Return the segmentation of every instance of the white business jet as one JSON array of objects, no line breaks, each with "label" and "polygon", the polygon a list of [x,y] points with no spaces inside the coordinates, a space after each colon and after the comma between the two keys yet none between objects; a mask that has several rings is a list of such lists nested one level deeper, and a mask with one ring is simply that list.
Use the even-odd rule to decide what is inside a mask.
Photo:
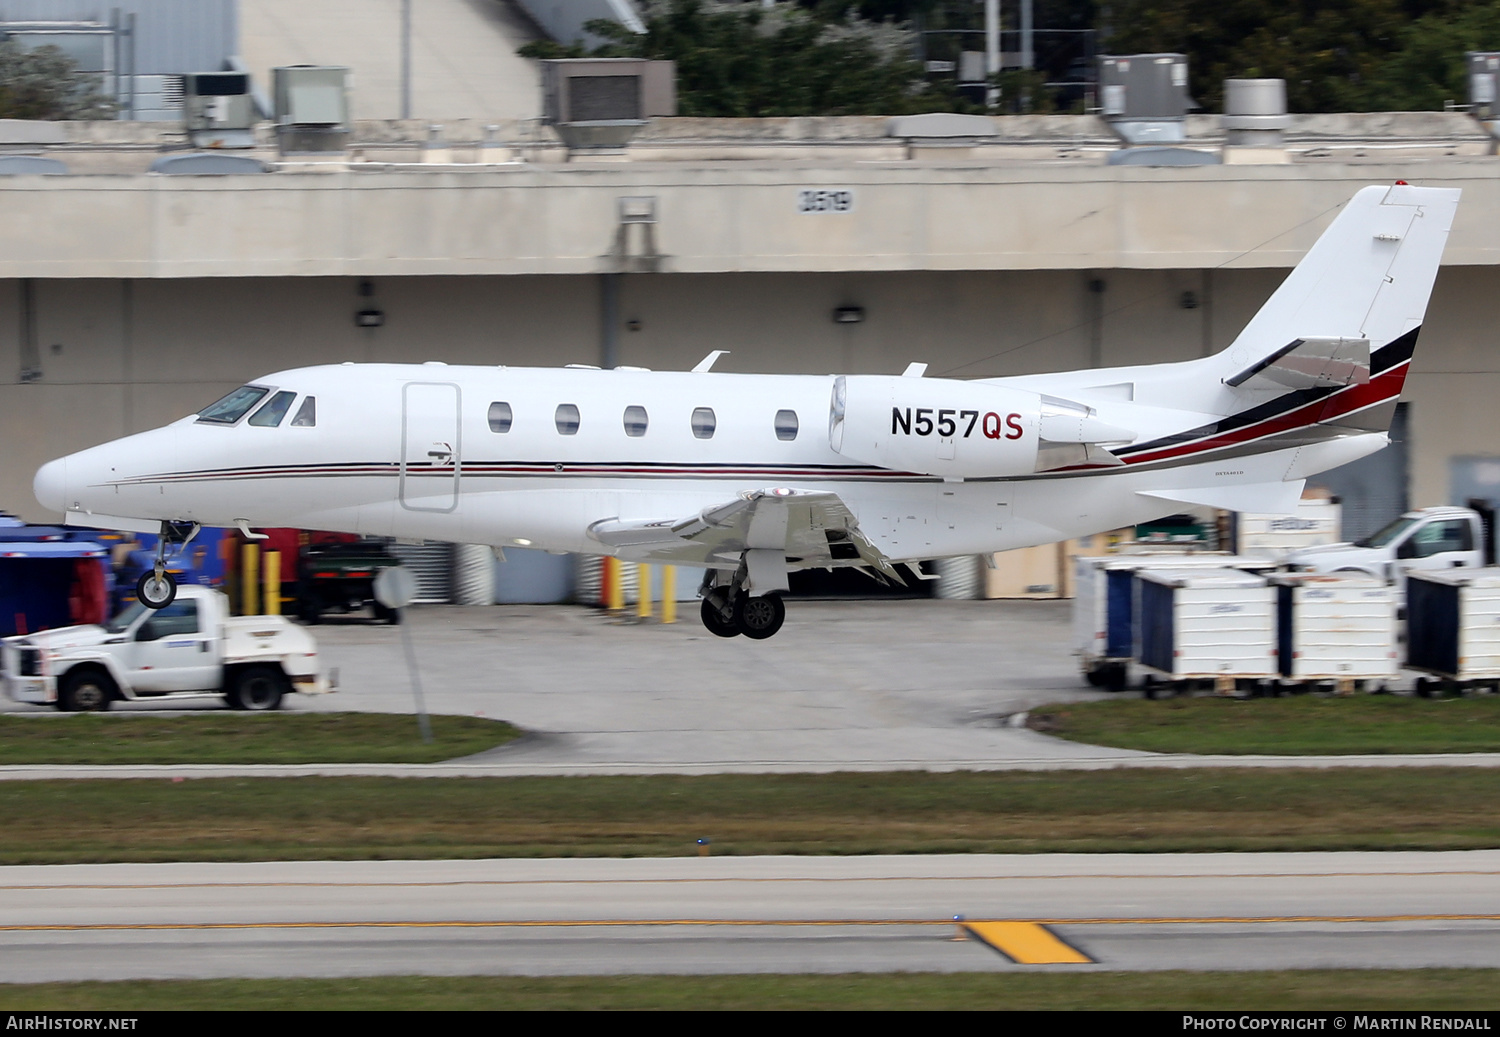
[{"label": "white business jet", "polygon": [[927,377],[916,363],[902,375],[770,376],[711,372],[717,350],[690,372],[375,364],[318,366],[269,374],[178,422],[49,462],[35,476],[36,497],[74,524],[162,533],[157,563],[136,588],[143,603],[161,608],[176,594],[165,553],[204,527],[288,527],[612,555],[624,560],[706,566],[701,619],[715,635],[769,638],[782,625],[789,571],[810,567],[858,566],[881,578],[899,579],[894,564],[1044,544],[1151,519],[1177,502],[1270,513],[1293,511],[1307,477],[1382,449],[1461,192],[1398,185],[1360,190],[1229,348],[1214,356],[1177,363],[962,381]]}]

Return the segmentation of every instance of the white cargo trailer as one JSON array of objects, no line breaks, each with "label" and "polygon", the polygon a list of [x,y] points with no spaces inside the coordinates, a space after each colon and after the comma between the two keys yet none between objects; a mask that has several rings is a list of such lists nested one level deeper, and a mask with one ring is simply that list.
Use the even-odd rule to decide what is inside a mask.
[{"label": "white cargo trailer", "polygon": [[1214,552],[1177,553],[1141,552],[1077,558],[1073,615],[1075,654],[1079,656],[1084,677],[1090,685],[1113,691],[1121,691],[1127,686],[1135,639],[1133,578],[1137,572],[1148,569],[1240,569],[1256,572],[1269,572],[1277,564],[1269,558],[1238,556]]},{"label": "white cargo trailer", "polygon": [[1278,674],[1274,601],[1274,590],[1263,576],[1234,569],[1210,569],[1144,570],[1136,574],[1136,660],[1148,669],[1147,690],[1150,694],[1157,674],[1173,682],[1212,680],[1218,691],[1233,690],[1238,681],[1270,679]]},{"label": "white cargo trailer", "polygon": [[1351,691],[1356,682],[1393,681],[1400,677],[1396,590],[1387,581],[1364,573],[1349,572],[1328,574],[1306,573],[1276,575],[1271,581],[1277,594],[1278,660],[1282,678],[1300,682],[1335,681],[1339,691]]},{"label": "white cargo trailer", "polygon": [[[1413,571],[1407,573],[1407,667],[1427,673],[1452,685],[1488,684],[1500,688],[1500,567]],[[1418,694],[1431,694],[1432,680],[1426,677],[1418,680]]]}]

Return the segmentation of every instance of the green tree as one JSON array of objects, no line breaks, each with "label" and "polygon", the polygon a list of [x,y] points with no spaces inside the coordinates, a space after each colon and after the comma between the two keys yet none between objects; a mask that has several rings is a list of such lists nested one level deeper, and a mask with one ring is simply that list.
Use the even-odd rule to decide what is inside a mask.
[{"label": "green tree", "polygon": [[99,77],[80,73],[72,59],[57,47],[48,45],[32,49],[24,48],[13,39],[0,40],[0,118],[48,120],[113,118],[116,108],[115,102],[100,89]]},{"label": "green tree", "polygon": [[1440,109],[1444,101],[1464,98],[1463,51],[1500,48],[1500,7],[1492,0],[1116,0],[1100,7],[1110,25],[1106,45],[1111,53],[1182,52],[1189,57],[1192,96],[1208,111],[1221,109],[1223,80],[1232,77],[1265,77],[1286,79],[1289,109],[1304,112]]},{"label": "green tree", "polygon": [[[954,99],[927,83],[901,33],[855,19],[826,23],[788,4],[768,11],[755,4],[709,6],[700,0],[673,0],[647,8],[645,35],[637,35],[612,22],[590,22],[590,30],[612,41],[594,54],[672,60],[676,62],[679,112],[686,117],[775,117],[820,115],[897,114],[950,109]],[[521,52],[532,57],[575,56],[577,48],[530,45]]]},{"label": "green tree", "polygon": [[1467,100],[1465,52],[1470,51],[1500,51],[1500,4],[1485,1],[1451,12],[1435,12],[1417,19],[1402,32],[1400,49],[1380,66],[1369,86],[1366,99],[1369,109],[1398,111],[1441,110],[1446,102]]}]

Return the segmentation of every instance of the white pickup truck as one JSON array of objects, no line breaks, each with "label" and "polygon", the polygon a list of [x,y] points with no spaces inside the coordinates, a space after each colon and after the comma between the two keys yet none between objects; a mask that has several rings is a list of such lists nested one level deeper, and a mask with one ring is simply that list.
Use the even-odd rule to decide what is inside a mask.
[{"label": "white pickup truck", "polygon": [[114,699],[151,700],[222,695],[233,709],[276,710],[287,692],[321,693],[333,689],[319,674],[316,644],[307,632],[280,616],[230,617],[226,595],[210,588],[183,586],[172,604],[154,611],[136,602],[105,625],[71,626],[0,640],[4,688],[12,701],[53,705],[64,711],[106,710]]},{"label": "white pickup truck", "polygon": [[1493,511],[1475,500],[1474,507],[1432,507],[1406,513],[1376,533],[1360,541],[1307,548],[1289,553],[1285,563],[1294,570],[1320,572],[1361,571],[1385,580],[1399,579],[1407,570],[1494,565]]}]

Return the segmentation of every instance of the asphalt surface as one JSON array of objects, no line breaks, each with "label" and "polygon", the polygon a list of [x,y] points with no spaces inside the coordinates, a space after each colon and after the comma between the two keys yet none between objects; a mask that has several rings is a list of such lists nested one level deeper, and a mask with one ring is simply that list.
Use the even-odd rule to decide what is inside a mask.
[{"label": "asphalt surface", "polygon": [[1500,956],[1500,851],[1440,853],[805,857],[95,865],[0,868],[0,979],[7,981],[414,974],[549,974],[1224,969],[1493,966]]},{"label": "asphalt surface", "polygon": [[[96,865],[0,868],[0,982],[168,977],[783,972],[1489,966],[1500,959],[1500,850],[1467,853],[961,856]],[[415,608],[408,625],[428,710],[504,718],[531,732],[520,742],[473,758],[431,766],[0,768],[0,778],[340,774],[466,775],[1198,766],[1500,765],[1500,756],[1278,758],[1165,756],[1078,745],[1015,726],[1018,714],[1045,703],[1103,697],[1082,682],[1070,649],[1067,602],[793,602],[784,632],[767,642],[713,638],[686,608],[680,624],[638,623],[580,607]],[[315,629],[325,663],[341,673],[338,694],[289,699],[291,710],[413,712],[415,698],[399,629],[350,620]],[[5,704],[7,710],[68,722],[50,710]],[[160,712],[159,704],[123,706],[122,714]]]},{"label": "asphalt surface", "polygon": [[[429,712],[502,718],[527,730],[526,738],[488,753],[432,766],[170,767],[0,767],[0,779],[315,774],[422,776],[497,776],[542,774],[788,772],[1228,766],[1241,767],[1498,766],[1500,754],[1304,757],[1163,755],[1062,741],[1021,727],[1022,713],[1042,704],[1108,697],[1084,684],[1072,651],[1069,601],[879,601],[792,601],[784,630],[769,641],[717,638],[703,629],[690,603],[682,603],[679,623],[641,622],[590,608],[566,606],[428,607],[408,610],[416,678]],[[337,618],[313,628],[325,667],[338,671],[340,691],[327,696],[289,696],[287,710],[414,712],[416,697],[400,629],[360,618]],[[116,705],[119,714],[184,709],[180,702]],[[52,709],[5,703],[4,711],[57,716]],[[224,709],[219,699],[203,699],[186,708]]]}]

